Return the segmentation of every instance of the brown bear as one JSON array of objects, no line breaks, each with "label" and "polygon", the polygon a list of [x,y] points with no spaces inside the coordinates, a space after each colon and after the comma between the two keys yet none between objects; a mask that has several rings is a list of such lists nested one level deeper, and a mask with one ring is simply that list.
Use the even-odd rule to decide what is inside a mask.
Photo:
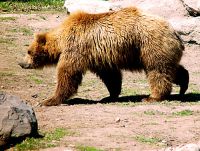
[{"label": "brown bear", "polygon": [[163,19],[146,13],[134,7],[129,7],[118,11],[96,14],[89,14],[81,11],[70,15],[61,25],[47,32],[36,35],[34,41],[29,47],[25,62],[20,63],[20,66],[24,68],[41,68],[46,65],[55,64],[57,63],[57,88],[53,97],[43,102],[42,104],[50,106],[60,104],[76,93],[79,85],[81,84],[82,78],[86,71],[89,70],[97,75],[105,84],[110,94],[110,98],[117,98],[121,92],[122,78],[121,70],[138,71],[144,71],[148,79],[151,91],[151,95],[143,100],[148,102],[163,100],[170,94],[173,83],[180,85],[180,95],[184,94],[188,87],[189,79],[188,71],[182,66],[179,63],[183,54],[184,46],[179,36],[169,24]]}]

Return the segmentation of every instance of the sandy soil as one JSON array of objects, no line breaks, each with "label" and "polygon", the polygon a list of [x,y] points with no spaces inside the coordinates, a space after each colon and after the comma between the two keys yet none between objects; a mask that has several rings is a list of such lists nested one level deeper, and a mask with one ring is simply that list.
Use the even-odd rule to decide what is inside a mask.
[{"label": "sandy soil", "polygon": [[[196,45],[186,45],[186,50],[183,58],[182,63],[190,72],[190,83],[188,91],[183,100],[179,100],[177,95],[179,88],[175,86],[170,100],[151,104],[142,103],[141,100],[144,96],[149,94],[149,89],[148,84],[143,73],[136,73],[124,72],[122,96],[114,102],[109,102],[98,101],[109,95],[101,81],[92,74],[88,72],[85,76],[77,94],[69,102],[70,105],[64,104],[60,106],[52,107],[38,107],[37,104],[52,95],[55,89],[56,80],[55,75],[55,67],[47,68],[40,70],[23,70],[17,64],[23,57],[29,44],[33,38],[33,33],[46,30],[59,24],[67,14],[61,13],[42,12],[34,14],[0,14],[0,33],[0,90],[20,96],[24,100],[25,100],[34,107],[38,121],[39,127],[42,131],[52,130],[58,127],[64,127],[76,133],[78,135],[68,136],[64,137],[60,142],[60,146],[67,147],[74,149],[78,145],[92,146],[99,149],[106,150],[137,150],[154,150],[170,146],[175,146],[188,143],[198,143],[200,140],[200,53],[200,47]],[[158,140],[151,143],[146,143],[137,138],[152,138]],[[180,115],[178,113],[186,110],[190,111],[192,115]]]}]

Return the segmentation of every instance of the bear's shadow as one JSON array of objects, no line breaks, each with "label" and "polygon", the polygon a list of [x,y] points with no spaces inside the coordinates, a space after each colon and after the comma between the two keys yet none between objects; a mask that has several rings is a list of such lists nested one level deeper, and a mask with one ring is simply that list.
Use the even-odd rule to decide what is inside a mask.
[{"label": "bear's shadow", "polygon": [[[131,102],[141,102],[142,99],[148,97],[148,95],[136,95],[132,96],[123,96],[115,99],[111,99],[107,97],[108,98],[104,98],[101,100],[93,100],[78,98],[73,98],[64,102],[63,104],[71,105],[80,104],[95,104],[99,103],[103,104],[110,103]],[[174,101],[189,102],[196,102],[200,101],[200,94],[194,93],[189,93],[182,96],[181,96],[177,94],[173,94],[169,96],[166,100],[170,101]]]}]

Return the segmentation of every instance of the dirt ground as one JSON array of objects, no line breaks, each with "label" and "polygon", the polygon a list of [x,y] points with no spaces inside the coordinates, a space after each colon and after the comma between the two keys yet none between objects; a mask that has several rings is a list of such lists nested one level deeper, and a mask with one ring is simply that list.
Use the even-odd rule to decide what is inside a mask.
[{"label": "dirt ground", "polygon": [[123,77],[123,89],[120,98],[113,102],[109,102],[99,101],[104,97],[108,96],[108,92],[102,82],[92,74],[88,72],[85,76],[77,94],[68,103],[60,106],[50,107],[37,107],[38,103],[51,96],[55,89],[56,79],[55,75],[56,71],[56,67],[46,68],[42,70],[25,70],[20,68],[17,64],[23,57],[29,44],[33,38],[33,33],[44,31],[57,25],[65,18],[66,14],[54,12],[42,12],[33,14],[0,14],[0,90],[19,96],[33,106],[38,120],[39,129],[43,131],[52,130],[59,127],[62,127],[76,133],[78,135],[67,136],[62,139],[59,144],[73,150],[78,145],[92,146],[99,149],[112,151],[127,150],[155,150],[167,147],[190,143],[196,143],[200,142],[200,46],[196,45],[186,45],[186,50],[181,63],[190,71],[190,84],[186,95],[181,101],[177,95],[180,88],[174,86],[172,95],[169,100],[152,104],[140,102],[144,96],[149,94],[149,88],[144,73],[138,73],[124,72]]}]

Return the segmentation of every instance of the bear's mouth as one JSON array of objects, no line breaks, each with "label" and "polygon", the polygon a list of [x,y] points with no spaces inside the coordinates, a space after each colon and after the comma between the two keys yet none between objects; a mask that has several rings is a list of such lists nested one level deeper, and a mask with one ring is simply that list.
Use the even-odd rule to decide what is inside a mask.
[{"label": "bear's mouth", "polygon": [[40,66],[35,64],[31,64],[23,62],[18,63],[19,66],[21,66],[21,68],[26,69],[43,69],[44,65],[40,65]]},{"label": "bear's mouth", "polygon": [[17,64],[22,67],[24,69],[33,69],[33,68],[32,64],[29,64],[24,62],[21,62]]}]

